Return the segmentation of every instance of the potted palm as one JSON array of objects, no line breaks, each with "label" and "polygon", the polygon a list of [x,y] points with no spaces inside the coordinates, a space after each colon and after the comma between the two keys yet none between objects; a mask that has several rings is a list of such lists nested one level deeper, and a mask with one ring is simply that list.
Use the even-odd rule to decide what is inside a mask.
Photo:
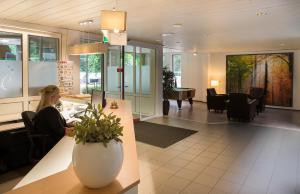
[{"label": "potted palm", "polygon": [[121,119],[111,113],[107,115],[103,112],[103,109],[100,104],[96,107],[89,104],[83,116],[80,117],[80,122],[75,123],[74,130],[74,135],[76,143],[73,150],[72,163],[76,174],[82,184],[90,188],[98,188],[103,187],[111,183],[117,176],[121,168],[123,161],[123,149],[122,142],[120,138],[123,134],[122,133],[123,128],[120,123]]},{"label": "potted palm", "polygon": [[164,115],[168,115],[170,104],[168,98],[173,90],[173,89],[175,85],[175,76],[173,72],[169,70],[165,67],[163,69],[163,100],[163,113]]}]

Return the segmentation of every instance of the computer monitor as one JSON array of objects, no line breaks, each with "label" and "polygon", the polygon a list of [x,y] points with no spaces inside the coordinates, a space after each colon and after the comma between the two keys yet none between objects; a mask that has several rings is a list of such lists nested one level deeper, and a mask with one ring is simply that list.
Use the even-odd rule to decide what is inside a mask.
[{"label": "computer monitor", "polygon": [[106,106],[105,91],[95,90],[94,89],[92,90],[91,103],[92,105],[97,107],[99,103],[100,104],[102,104],[100,105],[104,108]]}]

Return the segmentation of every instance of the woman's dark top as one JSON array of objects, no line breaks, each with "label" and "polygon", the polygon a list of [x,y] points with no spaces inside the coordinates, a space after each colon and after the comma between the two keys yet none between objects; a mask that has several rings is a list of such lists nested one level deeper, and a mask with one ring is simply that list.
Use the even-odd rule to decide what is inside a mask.
[{"label": "woman's dark top", "polygon": [[56,108],[50,106],[43,109],[38,112],[37,113],[34,119],[35,129],[39,132],[51,135],[49,140],[50,140],[49,144],[54,144],[51,146],[54,146],[65,134],[65,127],[67,127],[66,121]]}]

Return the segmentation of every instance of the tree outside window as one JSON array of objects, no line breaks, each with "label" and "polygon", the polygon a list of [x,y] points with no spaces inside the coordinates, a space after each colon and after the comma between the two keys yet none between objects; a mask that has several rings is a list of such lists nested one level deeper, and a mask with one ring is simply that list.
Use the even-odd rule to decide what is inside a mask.
[{"label": "tree outside window", "polygon": [[80,55],[80,87],[81,93],[87,94],[87,93],[91,94],[93,88],[94,89],[101,90],[101,57],[103,57],[99,54],[91,54],[89,55]]}]

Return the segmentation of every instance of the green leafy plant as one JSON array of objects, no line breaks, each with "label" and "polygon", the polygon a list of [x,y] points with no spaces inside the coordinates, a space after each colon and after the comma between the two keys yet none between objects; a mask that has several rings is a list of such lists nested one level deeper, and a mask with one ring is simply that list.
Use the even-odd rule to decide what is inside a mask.
[{"label": "green leafy plant", "polygon": [[163,97],[164,99],[168,99],[168,95],[172,92],[174,87],[175,87],[175,76],[173,72],[167,69],[167,67],[164,67],[163,70],[163,81],[162,79],[163,85]]},{"label": "green leafy plant", "polygon": [[75,131],[74,137],[77,144],[81,143],[85,144],[86,143],[103,143],[106,148],[108,142],[109,143],[112,139],[118,142],[122,142],[122,140],[118,137],[122,136],[123,127],[120,123],[121,119],[111,113],[107,115],[103,112],[103,109],[100,104],[96,107],[89,103],[83,116],[80,116],[80,122],[76,122],[74,127]]}]

